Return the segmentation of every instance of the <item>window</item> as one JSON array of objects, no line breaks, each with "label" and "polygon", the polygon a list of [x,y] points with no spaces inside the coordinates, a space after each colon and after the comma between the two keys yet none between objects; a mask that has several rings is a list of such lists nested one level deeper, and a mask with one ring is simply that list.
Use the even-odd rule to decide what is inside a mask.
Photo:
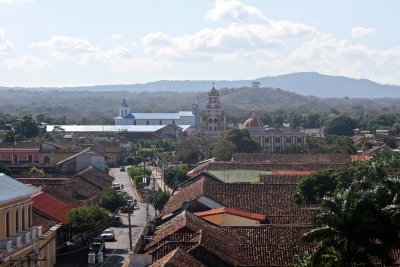
[{"label": "window", "polygon": [[162,125],[162,120],[159,120],[159,125]]},{"label": "window", "polygon": [[286,143],[290,144],[291,142],[291,138],[289,137],[286,138]]},{"label": "window", "polygon": [[13,155],[13,158],[12,163],[14,164],[18,163],[18,155]]},{"label": "window", "polygon": [[136,120],[135,121],[134,119],[133,124],[136,125]]},{"label": "window", "polygon": [[300,137],[297,138],[297,143],[302,143],[302,138]]},{"label": "window", "polygon": [[278,136],[275,141],[277,142],[275,143],[280,143],[280,138]]},{"label": "window", "polygon": [[33,155],[28,155],[28,163],[33,163]]},{"label": "window", "polygon": [[146,125],[149,125],[149,120],[147,120],[146,123]]},{"label": "window", "polygon": [[10,231],[10,220],[9,211],[7,211],[6,214],[5,218],[6,217],[5,221],[6,219],[6,237],[10,237],[11,236]]},{"label": "window", "polygon": [[43,158],[43,164],[50,164],[50,157],[47,155],[46,154]]},{"label": "window", "polygon": [[270,141],[269,137],[266,137],[265,139],[265,143],[269,143]]},{"label": "window", "polygon": [[175,120],[174,121],[173,119],[172,124],[175,125]]}]

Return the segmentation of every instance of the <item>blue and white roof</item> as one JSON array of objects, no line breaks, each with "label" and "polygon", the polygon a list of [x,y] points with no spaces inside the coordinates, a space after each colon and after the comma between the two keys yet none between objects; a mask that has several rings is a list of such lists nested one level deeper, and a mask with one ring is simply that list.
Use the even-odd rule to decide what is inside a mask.
[{"label": "blue and white roof", "polygon": [[[167,126],[168,125],[47,125],[45,129],[49,132],[53,131],[54,127],[56,126],[60,127],[66,131],[64,132],[126,132],[147,132],[152,133],[150,132],[155,132]],[[192,125],[176,125],[182,128],[182,132],[187,129]]]},{"label": "blue and white roof", "polygon": [[113,119],[126,119],[147,120],[156,119],[163,120],[178,120],[182,117],[186,117],[189,116],[194,117],[194,114],[190,111],[180,111],[177,113],[131,113],[125,116],[119,116]]},{"label": "blue and white roof", "polygon": [[0,173],[0,203],[12,201],[21,198],[30,196],[35,194],[39,192],[39,191],[25,184],[20,182],[13,178],[3,173]]}]

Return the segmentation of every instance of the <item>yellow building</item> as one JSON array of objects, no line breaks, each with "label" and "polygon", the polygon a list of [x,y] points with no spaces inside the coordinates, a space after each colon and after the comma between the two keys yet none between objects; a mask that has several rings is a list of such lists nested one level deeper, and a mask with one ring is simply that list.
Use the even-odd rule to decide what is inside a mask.
[{"label": "yellow building", "polygon": [[0,256],[3,266],[30,266],[34,266],[35,260],[39,259],[39,238],[41,235],[41,227],[32,225],[32,205],[31,196],[39,191],[22,183],[0,172]]},{"label": "yellow building", "polygon": [[261,222],[265,221],[266,217],[265,215],[247,212],[237,210],[229,208],[224,207],[218,208],[206,211],[194,213],[196,215],[219,226],[258,226]]}]

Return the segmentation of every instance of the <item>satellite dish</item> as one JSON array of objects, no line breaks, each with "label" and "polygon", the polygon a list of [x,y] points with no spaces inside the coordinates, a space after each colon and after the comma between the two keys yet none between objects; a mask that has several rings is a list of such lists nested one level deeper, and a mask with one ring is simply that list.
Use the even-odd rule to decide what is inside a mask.
[{"label": "satellite dish", "polygon": [[189,208],[190,204],[188,201],[184,201],[182,204],[182,210],[187,210]]}]

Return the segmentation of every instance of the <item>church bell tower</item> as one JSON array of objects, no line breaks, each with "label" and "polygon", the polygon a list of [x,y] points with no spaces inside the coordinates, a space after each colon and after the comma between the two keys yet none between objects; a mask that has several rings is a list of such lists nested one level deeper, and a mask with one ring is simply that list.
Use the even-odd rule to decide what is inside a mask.
[{"label": "church bell tower", "polygon": [[123,98],[123,100],[119,108],[119,115],[122,117],[126,116],[130,113],[130,109],[127,103],[125,98]]}]

